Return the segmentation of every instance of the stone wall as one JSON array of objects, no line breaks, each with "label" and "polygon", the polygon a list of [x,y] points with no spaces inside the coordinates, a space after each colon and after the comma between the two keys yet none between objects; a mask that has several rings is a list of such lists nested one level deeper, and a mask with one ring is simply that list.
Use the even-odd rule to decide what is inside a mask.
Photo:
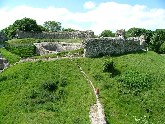
[{"label": "stone wall", "polygon": [[8,61],[4,58],[3,58],[1,54],[0,55],[0,72],[4,69],[9,66],[9,65]]},{"label": "stone wall", "polygon": [[69,51],[78,49],[82,48],[82,44],[80,43],[72,43],[58,42],[42,42],[40,43],[34,43],[35,47],[36,45],[36,50],[37,54],[42,55],[47,54],[56,53],[64,51]]},{"label": "stone wall", "polygon": [[51,32],[53,33],[49,32],[45,32],[39,33],[29,32],[17,31],[16,36],[18,38],[30,38],[45,39],[74,39],[81,38],[83,39],[88,38],[92,38],[94,36],[94,32],[90,30],[86,31],[82,31],[66,32]]},{"label": "stone wall", "polygon": [[83,42],[84,52],[84,56],[87,57],[95,57],[107,55],[113,55],[127,53],[131,52],[140,51],[143,49],[144,49],[144,39],[140,38],[130,38],[126,39],[118,37],[106,37],[102,38],[89,38],[84,40]]},{"label": "stone wall", "polygon": [[2,34],[4,33],[0,32],[0,42],[6,41],[8,39]]}]

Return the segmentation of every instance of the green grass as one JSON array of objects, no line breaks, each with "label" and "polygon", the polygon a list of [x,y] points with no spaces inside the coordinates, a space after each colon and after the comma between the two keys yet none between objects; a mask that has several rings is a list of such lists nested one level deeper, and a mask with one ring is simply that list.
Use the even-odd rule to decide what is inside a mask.
[{"label": "green grass", "polygon": [[0,123],[4,124],[17,123],[28,123],[59,124],[63,123],[70,124],[86,124],[90,123],[88,115],[90,106],[94,104],[94,98],[92,90],[87,82],[81,74],[79,69],[75,66],[75,62],[79,64],[89,77],[94,83],[95,87],[100,89],[100,100],[104,107],[107,123],[112,124],[161,124],[165,123],[165,57],[150,51],[148,52],[136,53],[119,56],[96,58],[79,58],[72,61],[68,59],[64,59],[48,62],[27,62],[18,64],[9,68],[0,74]]},{"label": "green grass", "polygon": [[19,61],[20,59],[20,57],[14,54],[13,54],[5,49],[6,48],[0,48],[0,52],[2,55],[2,57],[6,58],[8,60],[9,64],[13,64]]},{"label": "green grass", "polygon": [[32,39],[28,38],[26,39],[13,39],[6,42],[5,43],[5,48],[12,53],[17,55],[21,57],[21,58],[25,58],[30,57],[36,55],[36,48],[33,43],[35,42],[35,39]]},{"label": "green grass", "polygon": [[94,83],[94,85],[100,89],[100,99],[103,104],[107,121],[110,124],[161,124],[165,123],[165,64],[165,57],[152,52],[143,53],[130,54],[119,56],[113,57],[91,58],[86,58],[75,60],[78,64],[79,63],[90,78]]},{"label": "green grass", "polygon": [[74,56],[79,57],[83,56],[84,51],[85,50],[81,48],[81,49],[74,50],[70,51],[65,51],[53,54],[48,54],[40,56],[34,56],[30,58],[34,59],[38,59],[51,58],[62,57],[66,57],[64,56],[70,55]]},{"label": "green grass", "polygon": [[24,39],[14,39],[7,41],[6,42],[10,44],[29,44],[33,43],[48,42],[59,42],[74,43],[81,43],[82,41],[82,39],[38,39],[30,38],[26,38]]},{"label": "green grass", "polygon": [[82,39],[38,39],[35,41],[39,43],[42,42],[60,42],[73,43],[81,43],[82,41]]},{"label": "green grass", "polygon": [[17,124],[90,124],[89,117],[89,112],[90,106],[94,104],[94,96],[90,87],[88,83],[84,78],[75,64],[68,59],[63,59],[55,61],[47,62],[41,62],[43,61],[35,62],[31,62],[21,63],[11,67],[6,70],[0,74],[0,124],[10,124],[12,123]]}]

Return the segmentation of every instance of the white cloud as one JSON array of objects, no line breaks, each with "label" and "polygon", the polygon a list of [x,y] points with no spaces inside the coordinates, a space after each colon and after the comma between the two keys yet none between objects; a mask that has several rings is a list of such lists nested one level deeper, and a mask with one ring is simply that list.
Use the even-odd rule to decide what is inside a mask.
[{"label": "white cloud", "polygon": [[91,9],[95,8],[96,4],[94,2],[90,1],[86,2],[85,1],[84,8],[87,9]]},{"label": "white cloud", "polygon": [[127,4],[121,4],[113,2],[105,2],[107,3],[102,3],[100,4],[96,7],[86,12],[72,12],[65,8],[61,8],[49,7],[44,9],[38,8],[34,8],[27,6],[20,6],[10,9],[6,7],[7,8],[1,8],[0,11],[0,29],[2,29],[8,26],[14,22],[15,20],[27,17],[37,20],[38,24],[42,24],[46,21],[53,20],[61,22],[63,27],[68,28],[73,28],[81,30],[85,30],[90,29],[94,31],[96,35],[97,34],[102,33],[100,32],[106,29],[108,29],[114,31],[118,29],[124,29],[128,30],[129,28],[136,27],[150,29],[165,28],[165,9],[161,9],[157,8],[153,9],[150,9],[143,5],[134,5],[134,6]]}]

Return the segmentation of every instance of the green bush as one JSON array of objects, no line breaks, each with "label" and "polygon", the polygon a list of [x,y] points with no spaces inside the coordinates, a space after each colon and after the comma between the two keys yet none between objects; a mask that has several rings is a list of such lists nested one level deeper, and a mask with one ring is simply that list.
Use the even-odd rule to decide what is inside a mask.
[{"label": "green bush", "polygon": [[160,48],[159,52],[163,54],[165,54],[165,41],[160,47]]},{"label": "green bush", "polygon": [[103,66],[103,72],[111,72],[112,73],[114,69],[114,67],[112,59],[108,60],[108,59],[104,61]]},{"label": "green bush", "polygon": [[109,76],[112,77],[113,77],[120,74],[120,71],[119,70],[115,68],[114,63],[112,59],[105,59],[104,63],[103,64],[103,72],[105,72],[109,73]]}]

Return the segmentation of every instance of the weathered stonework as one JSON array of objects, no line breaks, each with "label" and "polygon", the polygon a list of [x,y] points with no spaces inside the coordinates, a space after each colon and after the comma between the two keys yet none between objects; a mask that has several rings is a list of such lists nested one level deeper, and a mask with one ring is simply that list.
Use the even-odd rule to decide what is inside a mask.
[{"label": "weathered stonework", "polygon": [[1,31],[0,34],[0,42],[6,41],[7,39]]},{"label": "weathered stonework", "polygon": [[115,34],[116,38],[117,37],[125,38],[125,29],[119,29],[121,30],[117,30]]},{"label": "weathered stonework", "polygon": [[37,49],[36,50],[37,54],[41,55],[53,53],[56,53],[64,51],[69,51],[78,49],[82,48],[82,44],[80,43],[72,43],[58,42],[43,42],[39,43],[34,43],[34,45],[35,45]]},{"label": "weathered stonework", "polygon": [[9,65],[8,61],[4,58],[3,59],[0,53],[0,70],[2,70],[9,66]]},{"label": "weathered stonework", "polygon": [[83,42],[84,52],[84,56],[87,57],[95,57],[107,55],[113,55],[127,53],[131,52],[140,51],[143,49],[144,49],[144,39],[138,38],[128,38],[126,39],[118,37],[107,37],[103,38],[89,38],[84,40]]},{"label": "weathered stonework", "polygon": [[81,38],[83,39],[88,38],[92,38],[94,36],[94,32],[90,30],[86,31],[82,31],[66,32],[51,32],[53,33],[49,32],[43,32],[39,33],[29,32],[17,31],[16,36],[18,38],[30,38],[45,39],[74,39]]}]

